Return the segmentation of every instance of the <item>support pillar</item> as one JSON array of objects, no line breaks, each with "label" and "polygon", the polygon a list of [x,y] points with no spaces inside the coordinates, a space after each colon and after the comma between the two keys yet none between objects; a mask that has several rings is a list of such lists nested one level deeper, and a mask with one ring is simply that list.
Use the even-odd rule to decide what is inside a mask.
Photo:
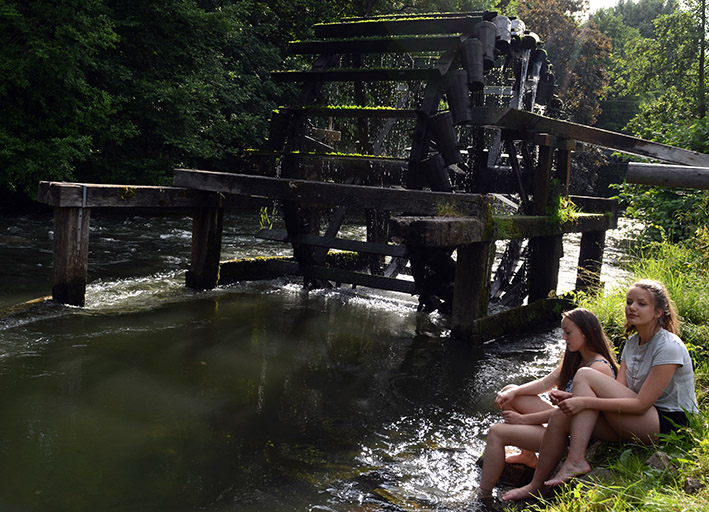
[{"label": "support pillar", "polygon": [[87,280],[90,208],[62,207],[54,207],[53,277],[52,296],[54,301],[64,304],[84,307],[85,302],[85,296]]},{"label": "support pillar", "polygon": [[[532,238],[529,241],[529,263],[528,274],[529,292],[528,303],[547,297],[551,293],[556,293],[560,260],[563,254],[562,235],[549,236]],[[546,215],[549,204],[552,199],[551,180],[551,173],[553,157],[553,151],[551,137],[542,135],[538,139],[539,149],[538,166],[535,173],[534,190],[532,209],[533,215]]]},{"label": "support pillar", "polygon": [[577,290],[599,289],[601,285],[600,276],[606,235],[606,231],[589,231],[582,234],[580,245],[576,286]]},{"label": "support pillar", "polygon": [[198,290],[211,289],[218,285],[219,278],[220,258],[223,222],[223,209],[221,205],[216,207],[193,208],[193,223],[191,260],[186,277],[186,286]]},{"label": "support pillar", "polygon": [[474,321],[487,315],[489,298],[491,259],[491,242],[480,242],[457,247],[457,256],[453,297],[451,322],[452,336],[460,338],[469,339],[473,334]]}]

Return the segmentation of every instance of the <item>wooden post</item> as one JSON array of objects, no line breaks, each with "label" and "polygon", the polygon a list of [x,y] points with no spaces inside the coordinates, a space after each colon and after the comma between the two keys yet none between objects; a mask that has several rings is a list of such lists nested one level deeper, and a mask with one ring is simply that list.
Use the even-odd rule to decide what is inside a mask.
[{"label": "wooden post", "polygon": [[64,207],[54,207],[54,214],[53,277],[52,298],[59,303],[77,306],[84,306],[87,278],[90,208]]},{"label": "wooden post", "polygon": [[576,290],[583,290],[597,288],[601,286],[600,276],[606,235],[605,231],[587,231],[582,234],[580,245],[576,286]]},{"label": "wooden post", "polygon": [[[529,271],[528,275],[529,291],[529,302],[548,297],[551,292],[555,293],[558,283],[558,275],[561,257],[563,253],[562,235],[548,236],[529,239]],[[547,207],[551,198],[551,190],[550,183],[551,179],[552,157],[551,137],[542,135],[539,139],[539,151],[538,166],[535,173],[535,179],[532,211],[533,215],[545,215]]]},{"label": "wooden post", "polygon": [[480,242],[457,247],[457,257],[455,273],[455,282],[453,296],[451,325],[452,335],[457,338],[470,339],[474,331],[474,321],[487,315],[489,296],[490,272],[490,242]]},{"label": "wooden post", "polygon": [[557,168],[556,175],[557,179],[562,180],[565,184],[565,196],[569,197],[569,191],[571,167],[571,154],[576,148],[576,141],[568,139],[560,139],[557,144]]},{"label": "wooden post", "polygon": [[186,277],[186,285],[191,288],[201,290],[214,288],[218,283],[223,220],[223,207],[213,207],[193,208],[193,225],[191,262]]}]

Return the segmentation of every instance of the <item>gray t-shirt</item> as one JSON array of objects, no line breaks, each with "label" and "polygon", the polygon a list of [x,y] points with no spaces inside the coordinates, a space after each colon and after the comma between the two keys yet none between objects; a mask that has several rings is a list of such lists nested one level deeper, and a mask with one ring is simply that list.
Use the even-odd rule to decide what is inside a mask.
[{"label": "gray t-shirt", "polygon": [[692,362],[686,347],[678,336],[664,329],[660,329],[649,342],[639,345],[640,337],[636,334],[628,339],[621,355],[621,359],[626,365],[626,383],[631,390],[638,393],[653,366],[668,364],[675,364],[679,365],[667,387],[655,403],[655,407],[668,411],[683,411],[693,413],[698,412],[694,383],[694,375]]}]

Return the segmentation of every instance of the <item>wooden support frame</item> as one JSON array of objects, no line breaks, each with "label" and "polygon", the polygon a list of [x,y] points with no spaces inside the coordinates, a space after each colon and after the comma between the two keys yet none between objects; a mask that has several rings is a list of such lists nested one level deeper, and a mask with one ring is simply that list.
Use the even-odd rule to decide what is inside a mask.
[{"label": "wooden support frame", "polygon": [[85,294],[87,281],[90,208],[82,207],[54,207],[53,276],[52,299],[59,303],[83,307],[85,303]]},{"label": "wooden support frame", "polygon": [[186,285],[191,288],[199,290],[212,289],[219,283],[219,275],[223,221],[223,207],[211,207],[209,208],[194,208],[192,213],[193,219],[191,261],[186,276]]}]

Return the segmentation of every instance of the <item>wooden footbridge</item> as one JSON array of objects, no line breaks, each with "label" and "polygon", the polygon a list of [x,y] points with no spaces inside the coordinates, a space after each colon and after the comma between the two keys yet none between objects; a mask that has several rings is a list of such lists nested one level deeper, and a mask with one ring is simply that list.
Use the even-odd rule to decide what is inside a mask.
[{"label": "wooden footbridge", "polygon": [[[276,81],[300,84],[301,91],[294,105],[273,112],[267,146],[250,154],[252,173],[241,174],[179,168],[174,172],[173,187],[163,187],[41,182],[38,200],[55,207],[53,300],[74,305],[85,304],[90,209],[106,207],[193,208],[192,254],[186,280],[189,287],[202,290],[244,279],[267,278],[284,274],[301,276],[309,288],[344,283],[419,295],[421,309],[450,313],[454,336],[487,340],[512,327],[508,320],[488,315],[490,300],[512,307],[527,298],[529,308],[542,308],[556,291],[563,233],[582,232],[577,287],[598,286],[606,231],[617,226],[617,202],[608,198],[568,196],[572,154],[578,141],[673,164],[677,175],[709,166],[709,156],[553,118],[560,105],[553,93],[554,71],[539,39],[518,20],[485,12],[353,19],[315,26],[316,39],[291,43],[295,53],[313,57],[310,69],[272,72]],[[255,236],[293,245],[293,257],[222,263],[220,253],[224,209],[238,205],[244,196],[279,201],[285,220],[285,232],[263,230]],[[366,241],[342,236],[343,224],[366,221]],[[502,261],[492,275],[496,240],[509,240]],[[528,240],[523,258],[521,240]]]}]

